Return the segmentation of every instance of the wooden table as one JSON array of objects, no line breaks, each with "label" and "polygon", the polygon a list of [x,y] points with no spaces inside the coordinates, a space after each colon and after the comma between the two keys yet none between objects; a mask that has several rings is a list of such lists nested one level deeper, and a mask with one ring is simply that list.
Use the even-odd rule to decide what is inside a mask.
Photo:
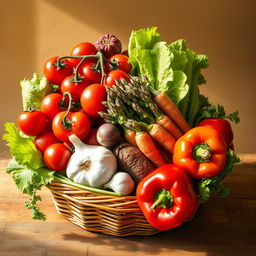
[{"label": "wooden table", "polygon": [[0,256],[33,255],[55,256],[76,255],[87,255],[91,256],[102,255],[120,256],[143,255],[168,255],[213,256],[217,255],[242,256],[256,255],[256,154],[250,155],[240,155],[242,162],[238,164],[232,174],[225,180],[225,184],[231,188],[231,194],[226,198],[214,198],[210,200],[200,208],[193,221],[173,230],[161,233],[157,235],[148,237],[138,237],[118,238],[101,234],[90,233],[65,220],[62,216],[58,215],[54,207],[49,191],[45,188],[41,191],[42,200],[41,209],[47,216],[47,222],[31,221],[30,213],[23,205],[25,196],[18,192],[10,176],[5,173],[5,168],[9,160],[8,156],[1,158],[0,163]]}]

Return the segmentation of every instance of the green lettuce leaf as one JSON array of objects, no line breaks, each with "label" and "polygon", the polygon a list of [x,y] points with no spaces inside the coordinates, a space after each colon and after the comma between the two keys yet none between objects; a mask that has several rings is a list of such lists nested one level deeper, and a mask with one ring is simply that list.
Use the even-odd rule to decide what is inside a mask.
[{"label": "green lettuce leaf", "polygon": [[185,97],[189,89],[186,83],[186,75],[181,69],[185,68],[187,60],[185,54],[176,49],[172,51],[170,46],[165,42],[159,42],[160,38],[159,34],[156,31],[155,27],[132,32],[129,43],[129,61],[133,67],[133,74],[146,76],[150,82],[152,90],[161,91],[167,93],[172,100],[178,105],[181,100]]},{"label": "green lettuce leaf", "polygon": [[41,212],[39,206],[38,208],[37,202],[41,200],[40,196],[37,195],[37,191],[41,189],[42,186],[46,185],[51,182],[54,178],[54,172],[49,170],[46,168],[42,167],[36,170],[32,170],[25,166],[18,164],[14,158],[9,163],[7,169],[7,173],[11,173],[14,181],[17,187],[23,194],[27,194],[31,196],[29,200],[25,202],[25,207],[32,210],[32,219],[44,220],[46,219],[45,215]]},{"label": "green lettuce leaf", "polygon": [[22,90],[22,92],[23,110],[26,111],[32,108],[35,109],[39,109],[40,107],[41,102],[45,95],[46,95],[53,91],[53,87],[52,86],[45,77],[41,77],[36,73],[34,73],[32,79],[24,78],[20,83]]},{"label": "green lettuce leaf", "polygon": [[3,135],[3,139],[7,141],[11,154],[18,164],[24,165],[30,168],[31,169],[37,169],[43,166],[44,166],[41,153],[37,149],[34,144],[32,139],[29,137],[22,137],[19,133],[19,132],[14,123],[6,123],[5,125],[5,129],[7,133]]},{"label": "green lettuce leaf", "polygon": [[41,153],[37,150],[35,146],[31,137],[24,137],[20,135],[14,123],[6,123],[5,126],[7,133],[3,135],[3,139],[7,141],[11,153],[13,158],[6,169],[7,173],[12,174],[13,179],[17,187],[22,193],[30,195],[30,200],[24,203],[27,208],[32,210],[32,219],[38,219],[45,220],[45,215],[42,213],[37,205],[37,202],[42,199],[37,195],[37,191],[41,189],[41,187],[47,184],[53,180],[54,176],[54,172],[46,168],[43,162]]},{"label": "green lettuce leaf", "polygon": [[194,123],[194,120],[199,110],[200,105],[199,94],[199,90],[198,86],[206,82],[204,77],[201,73],[201,69],[208,67],[208,59],[206,55],[198,54],[186,47],[185,40],[181,39],[170,44],[160,41],[160,35],[156,32],[156,28],[154,27],[131,32],[129,43],[129,62],[132,64],[133,68],[132,74],[146,76],[150,82],[152,90],[165,92],[174,102],[188,121],[190,125]]}]

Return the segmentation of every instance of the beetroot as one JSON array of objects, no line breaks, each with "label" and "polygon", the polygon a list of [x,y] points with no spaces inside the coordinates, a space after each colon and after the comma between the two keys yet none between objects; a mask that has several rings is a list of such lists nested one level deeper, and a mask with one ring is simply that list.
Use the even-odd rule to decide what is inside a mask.
[{"label": "beetroot", "polygon": [[117,39],[114,35],[106,34],[102,36],[96,41],[95,45],[98,50],[101,51],[106,58],[109,58],[115,54],[121,53],[122,49],[122,45],[119,39]]}]

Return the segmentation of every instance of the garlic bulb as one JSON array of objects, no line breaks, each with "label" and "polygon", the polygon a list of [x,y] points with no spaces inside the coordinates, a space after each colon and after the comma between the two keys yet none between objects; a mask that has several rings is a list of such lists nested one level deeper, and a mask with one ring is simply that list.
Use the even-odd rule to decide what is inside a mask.
[{"label": "garlic bulb", "polygon": [[77,183],[97,188],[101,187],[109,181],[116,171],[117,167],[116,159],[112,152],[106,148],[101,146],[97,146],[87,145],[82,142],[76,135],[73,134],[69,136],[69,139],[75,147],[75,151],[71,157],[68,163],[66,171],[67,177]]},{"label": "garlic bulb", "polygon": [[104,185],[104,188],[109,188],[115,192],[124,195],[128,195],[132,193],[134,189],[135,184],[133,180],[129,174],[124,172],[117,172],[108,183]]}]

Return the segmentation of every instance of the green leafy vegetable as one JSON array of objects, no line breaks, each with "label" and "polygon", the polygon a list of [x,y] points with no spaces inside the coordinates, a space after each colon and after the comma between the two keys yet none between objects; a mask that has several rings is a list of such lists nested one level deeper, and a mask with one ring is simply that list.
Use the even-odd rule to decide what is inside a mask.
[{"label": "green leafy vegetable", "polygon": [[47,169],[44,165],[41,154],[36,148],[31,137],[22,137],[19,133],[14,123],[6,123],[5,126],[7,133],[3,135],[3,139],[7,141],[11,153],[13,158],[9,163],[6,171],[11,174],[15,182],[17,187],[22,193],[30,195],[31,197],[28,202],[24,202],[27,208],[32,210],[32,218],[34,219],[45,220],[45,215],[42,213],[37,205],[37,202],[42,199],[37,195],[37,191],[41,189],[41,187],[47,184],[53,180],[54,176],[54,172]]},{"label": "green leafy vegetable", "polygon": [[201,121],[204,119],[211,118],[218,118],[227,119],[231,121],[236,123],[240,122],[239,113],[238,111],[234,112],[230,114],[226,114],[226,112],[223,106],[219,105],[211,105],[213,104],[209,103],[208,98],[202,95],[199,95],[200,103],[200,109],[196,117],[193,125],[195,126]]},{"label": "green leafy vegetable", "polygon": [[41,153],[37,150],[31,138],[27,137],[22,137],[19,133],[19,132],[14,123],[6,123],[5,125],[5,129],[7,133],[3,135],[3,139],[7,141],[8,142],[10,151],[13,157],[17,162],[18,163],[22,165],[27,166],[31,169],[37,169],[43,166],[44,166]]},{"label": "green leafy vegetable", "polygon": [[229,192],[229,188],[224,187],[224,186],[221,182],[223,179],[225,177],[231,172],[235,164],[236,163],[240,162],[240,160],[236,155],[234,151],[230,149],[227,153],[227,157],[226,164],[224,169],[219,175],[212,178],[205,178],[199,181],[197,185],[198,185],[198,190],[200,197],[201,202],[204,202],[208,200],[212,194],[216,193],[223,197],[224,196],[226,196]]},{"label": "green leafy vegetable", "polygon": [[132,75],[142,75],[147,77],[151,84],[151,90],[164,92],[173,100],[185,117],[190,125],[194,124],[194,119],[198,112],[200,103],[199,96],[199,90],[198,86],[206,82],[202,74],[200,73],[201,69],[208,67],[208,59],[206,55],[197,54],[193,51],[187,48],[184,40],[178,40],[169,45],[167,42],[160,42],[160,35],[156,32],[156,28],[154,27],[132,32],[129,43],[129,61],[133,67]]},{"label": "green leafy vegetable", "polygon": [[22,90],[23,110],[26,111],[32,108],[33,109],[38,109],[40,108],[40,104],[44,96],[48,94],[53,91],[53,87],[52,86],[45,77],[41,77],[36,73],[34,73],[32,79],[30,80],[27,78],[23,79],[20,83]]}]

